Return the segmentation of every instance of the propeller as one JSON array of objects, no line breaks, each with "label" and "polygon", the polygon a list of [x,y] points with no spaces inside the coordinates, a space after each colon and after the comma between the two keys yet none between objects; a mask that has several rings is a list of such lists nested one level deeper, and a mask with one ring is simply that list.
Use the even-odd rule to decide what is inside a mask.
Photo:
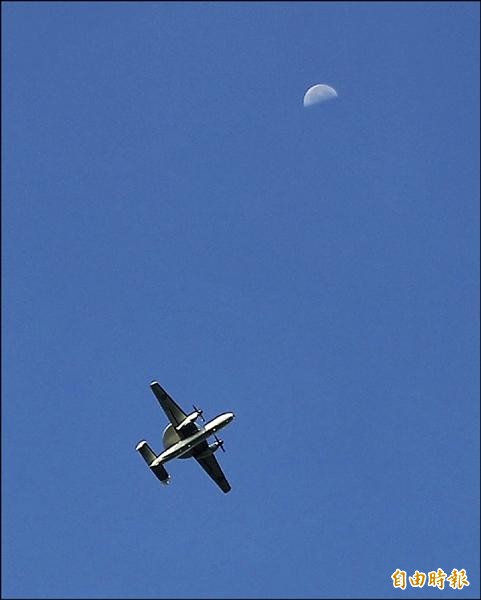
[{"label": "propeller", "polygon": [[214,434],[214,437],[218,445],[218,447],[223,451],[221,452],[225,452],[224,445],[224,441],[218,438],[216,434]]},{"label": "propeller", "polygon": [[196,412],[197,412],[199,417],[202,421],[203,422],[205,422],[205,418],[203,416],[203,410],[198,408],[193,404],[193,407]]},{"label": "propeller", "polygon": [[[213,436],[218,445],[218,447],[223,451],[221,452],[225,452],[224,445],[224,441],[218,438],[216,434],[213,434]],[[203,410],[197,407],[193,404],[193,409],[197,412],[199,417],[202,421],[203,422],[205,422],[205,418],[203,416]]]}]

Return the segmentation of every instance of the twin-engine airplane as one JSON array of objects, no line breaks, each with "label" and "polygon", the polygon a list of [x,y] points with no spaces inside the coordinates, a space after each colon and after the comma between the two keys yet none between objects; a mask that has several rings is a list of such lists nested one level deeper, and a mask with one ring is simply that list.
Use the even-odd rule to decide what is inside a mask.
[{"label": "twin-engine airplane", "polygon": [[[194,412],[187,415],[160,385],[158,382],[154,381],[149,385],[170,421],[163,433],[164,452],[157,456],[150,447],[146,441],[141,441],[136,447],[152,471],[161,482],[166,485],[170,483],[170,477],[163,464],[175,458],[183,458],[194,457],[201,466],[225,494],[230,491],[231,487],[214,455],[215,451],[219,448],[224,452],[223,441],[217,438],[216,432],[226,426],[233,420],[235,415],[231,412],[223,413],[202,426],[196,423],[198,418],[205,422],[202,411],[194,406]],[[216,439],[210,445],[207,440],[212,436]]]}]

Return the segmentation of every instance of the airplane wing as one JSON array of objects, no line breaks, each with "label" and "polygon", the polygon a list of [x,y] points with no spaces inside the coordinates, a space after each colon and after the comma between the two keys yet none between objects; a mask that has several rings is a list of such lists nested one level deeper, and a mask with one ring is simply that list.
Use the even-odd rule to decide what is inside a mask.
[{"label": "airplane wing", "polygon": [[152,381],[150,385],[151,388],[168,418],[174,427],[176,427],[187,418],[187,415],[160,385],[157,381]]},{"label": "airplane wing", "polygon": [[203,458],[199,458],[195,457],[197,461],[200,465],[221,489],[225,493],[229,492],[232,489],[226,478],[217,460],[213,454]]}]

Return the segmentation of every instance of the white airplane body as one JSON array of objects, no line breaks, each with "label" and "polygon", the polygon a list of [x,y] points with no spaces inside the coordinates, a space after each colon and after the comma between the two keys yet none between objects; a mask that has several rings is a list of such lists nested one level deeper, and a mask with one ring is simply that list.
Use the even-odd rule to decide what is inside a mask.
[{"label": "white airplane body", "polygon": [[[188,415],[184,412],[155,380],[150,386],[170,421],[163,433],[164,452],[157,456],[152,450],[146,441],[141,441],[136,447],[152,471],[163,484],[169,484],[170,477],[163,464],[175,458],[184,458],[193,457],[226,494],[231,488],[213,454],[219,448],[223,450],[223,442],[216,437],[216,432],[228,425],[235,417],[234,413],[230,412],[223,413],[202,426],[196,423],[197,418],[202,418],[202,411],[194,407],[194,412]],[[215,436],[215,441],[210,445],[207,441],[210,436]]]}]

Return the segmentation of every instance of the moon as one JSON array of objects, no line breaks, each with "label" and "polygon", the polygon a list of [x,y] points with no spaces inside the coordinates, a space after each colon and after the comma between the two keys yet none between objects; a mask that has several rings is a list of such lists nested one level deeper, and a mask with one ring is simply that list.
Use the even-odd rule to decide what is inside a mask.
[{"label": "moon", "polygon": [[303,103],[305,107],[307,107],[332,99],[336,98],[338,95],[335,89],[329,85],[323,84],[316,84],[309,88],[306,92],[304,96]]}]

